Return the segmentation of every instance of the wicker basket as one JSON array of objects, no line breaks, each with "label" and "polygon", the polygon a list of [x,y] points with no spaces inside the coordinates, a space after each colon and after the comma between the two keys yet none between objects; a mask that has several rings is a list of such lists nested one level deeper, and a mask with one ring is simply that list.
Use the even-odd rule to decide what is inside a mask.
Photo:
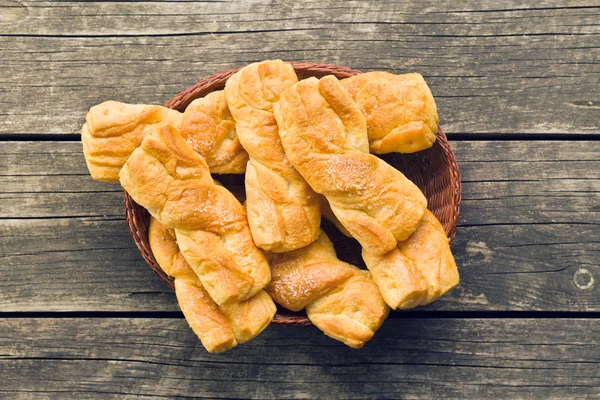
[{"label": "wicker basket", "polygon": [[[394,153],[382,156],[384,160],[400,170],[420,188],[428,199],[428,207],[433,212],[443,225],[451,243],[455,234],[461,199],[461,189],[460,174],[455,157],[444,133],[440,127],[437,134],[437,140],[431,149],[408,155]],[[173,289],[173,280],[164,273],[158,265],[150,249],[148,238],[148,230],[150,217],[147,211],[136,203],[125,193],[124,205],[127,223],[132,237],[143,257],[153,271],[159,275]],[[204,79],[182,92],[166,103],[167,107],[183,111],[190,102],[213,91],[223,89],[227,79],[242,67],[219,73]],[[360,245],[355,240],[347,238],[337,231],[334,226],[323,220],[323,227],[336,247],[339,259],[364,268]],[[335,65],[311,63],[291,62],[300,80],[311,76],[320,77],[331,74],[341,79],[361,73],[362,72]],[[295,313],[279,308],[273,322],[275,324],[293,326],[303,326],[311,324],[304,313]],[[221,175],[216,178],[242,200],[244,196],[244,180],[242,175]]]}]

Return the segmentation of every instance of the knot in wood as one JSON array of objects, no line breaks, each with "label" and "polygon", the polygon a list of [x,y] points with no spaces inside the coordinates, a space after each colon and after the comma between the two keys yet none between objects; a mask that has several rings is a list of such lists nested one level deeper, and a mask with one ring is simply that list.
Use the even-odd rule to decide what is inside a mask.
[{"label": "knot in wood", "polygon": [[594,277],[591,271],[585,268],[580,268],[574,273],[573,278],[573,282],[576,287],[581,290],[589,290],[593,288],[595,281]]}]

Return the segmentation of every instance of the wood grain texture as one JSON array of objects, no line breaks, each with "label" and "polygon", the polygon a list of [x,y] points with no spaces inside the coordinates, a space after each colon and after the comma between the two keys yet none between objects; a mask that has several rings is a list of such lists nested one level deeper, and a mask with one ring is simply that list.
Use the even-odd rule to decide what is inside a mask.
[{"label": "wood grain texture", "polygon": [[313,1],[291,3],[260,0],[249,2],[49,2],[5,0],[0,4],[0,56],[4,73],[0,82],[0,136],[36,134],[78,134],[86,109],[107,99],[161,104],[199,79],[222,70],[259,60],[273,58],[335,63],[363,70],[385,70],[397,73],[417,71],[426,77],[437,100],[442,122],[450,136],[454,134],[598,134],[600,126],[600,101],[597,88],[600,58],[600,26],[597,19],[600,5],[597,1],[530,1],[515,3],[507,0],[451,2],[426,1],[366,2]]},{"label": "wood grain texture", "polygon": [[372,341],[360,350],[353,350],[324,336],[315,328],[270,327],[253,341],[218,356],[206,353],[183,319],[20,319],[1,319],[0,356],[2,379],[0,398],[107,398],[140,396],[144,398],[257,398],[265,399],[350,398],[424,398],[449,399],[518,398],[537,399],[596,398],[600,393],[600,349],[595,340],[600,334],[598,320],[564,319],[547,320],[517,319],[404,319],[388,320]]},{"label": "wood grain texture", "polygon": [[[461,274],[461,285],[425,310],[480,310],[600,311],[599,285],[600,273],[598,246],[600,235],[600,141],[460,141],[453,144],[463,176],[463,203],[457,236],[453,249]],[[2,142],[0,146],[0,211],[0,283],[0,311],[177,311],[174,295],[144,264],[129,236],[123,218],[122,193],[118,186],[96,182],[89,178],[79,142]],[[590,287],[586,286],[592,277],[595,281]]]},{"label": "wood grain texture", "polygon": [[[182,0],[57,2],[0,0],[0,313],[15,312],[0,318],[0,398],[282,398],[475,398],[579,399],[600,398],[600,323],[595,317],[600,310],[600,99],[598,90],[600,57],[599,0],[496,0],[445,2],[429,0],[353,1],[311,0],[302,2]],[[81,152],[77,136],[88,107],[108,99],[160,104],[202,78],[225,69],[268,58],[335,63],[366,71],[421,72],[436,97],[442,124],[451,139],[557,138],[563,141],[454,141],[463,177],[463,206],[454,250],[462,278],[460,286],[419,314],[394,313],[364,350],[355,351],[323,336],[316,328],[270,327],[254,341],[223,355],[208,355],[178,312],[175,296],[145,265],[130,238],[123,217],[121,188],[90,180]],[[505,319],[487,311],[595,311],[585,319]],[[488,319],[457,318],[443,311],[484,311]],[[68,318],[55,318],[51,311],[72,311]]]}]

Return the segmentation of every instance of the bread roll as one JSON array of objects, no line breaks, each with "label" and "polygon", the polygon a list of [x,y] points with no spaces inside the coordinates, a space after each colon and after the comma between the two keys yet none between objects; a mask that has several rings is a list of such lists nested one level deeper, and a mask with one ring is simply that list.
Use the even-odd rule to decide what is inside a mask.
[{"label": "bread roll", "polygon": [[229,110],[223,91],[214,91],[202,98],[192,101],[184,111],[180,132],[183,138],[201,155],[205,158],[211,173],[222,174],[241,174],[245,172],[248,156],[247,152],[243,149],[236,133],[236,124]]},{"label": "bread roll", "polygon": [[369,273],[337,259],[334,248],[325,233],[321,231],[319,238],[308,246],[291,252],[278,254],[267,253],[272,270],[272,281],[265,289],[279,305],[297,312],[305,307],[309,320],[327,335],[354,348],[360,348],[370,339],[386,318],[389,310]]},{"label": "bread roll", "polygon": [[119,172],[131,154],[148,134],[168,124],[178,130],[195,151],[204,156],[212,173],[225,174],[239,174],[244,173],[248,157],[247,153],[241,146],[236,136],[235,125],[224,98],[223,91],[215,91],[203,98],[194,100],[186,109],[184,113],[157,105],[134,105],[111,101],[107,101],[91,108],[87,115],[81,132],[84,151],[88,168],[93,179],[114,183],[119,183]]},{"label": "bread roll", "polygon": [[334,76],[327,76],[319,80],[313,77],[303,80],[285,91],[274,109],[282,144],[291,163],[317,193],[325,195],[334,214],[354,238],[371,253],[384,254],[394,248],[399,240],[406,240],[416,229],[426,208],[427,200],[418,188],[399,171],[375,156],[368,154],[368,142],[365,118],[354,101]]},{"label": "bread roll", "polygon": [[280,93],[298,81],[292,66],[279,60],[250,64],[239,71],[226,82],[225,95],[236,124],[239,140],[250,155],[245,178],[246,194],[246,205],[249,223],[255,243],[258,247],[273,252],[285,252],[306,246],[315,240],[319,235],[320,218],[319,203],[315,193],[288,161],[279,138],[277,125],[273,113],[273,106],[279,99]]},{"label": "bread roll", "polygon": [[144,139],[140,147],[134,150],[120,172],[120,181],[123,187],[137,203],[146,208],[153,217],[166,226],[175,229],[178,243],[185,259],[190,265],[213,300],[220,305],[229,304],[248,299],[258,293],[270,280],[270,270],[263,253],[254,245],[248,225],[244,208],[228,190],[214,183],[204,159],[187,144],[174,128],[167,126]]},{"label": "bread roll", "polygon": [[450,248],[447,236],[441,224],[430,211],[426,210],[425,214],[416,231],[405,241],[399,242],[397,247],[383,255],[375,255],[363,249],[363,258],[386,302],[393,309],[404,309],[431,303],[457,285],[459,281],[459,276],[456,264]]},{"label": "bread roll", "polygon": [[114,101],[107,101],[91,108],[86,116],[86,123],[82,126],[81,137],[87,165],[93,179],[113,183],[119,183],[119,172],[133,151],[138,147],[149,132],[166,125],[170,125],[179,130],[182,119],[181,113],[164,107],[152,105],[135,105],[122,103]]},{"label": "bread roll", "polygon": [[256,336],[270,324],[274,315],[276,308],[272,300],[265,292],[261,291],[250,299],[227,306],[219,307],[204,289],[193,270],[185,260],[177,245],[175,231],[162,225],[152,217],[148,233],[150,246],[156,260],[165,273],[174,278],[175,291],[179,305],[191,328],[199,338],[207,351],[216,353],[225,351]]},{"label": "bread roll", "polygon": [[376,71],[357,75],[341,81],[342,86],[348,91],[366,117],[368,135],[371,153],[382,154],[393,152],[406,153],[414,153],[431,147],[435,141],[439,119],[435,102],[430,90],[422,76],[417,73],[397,75],[386,72]]}]

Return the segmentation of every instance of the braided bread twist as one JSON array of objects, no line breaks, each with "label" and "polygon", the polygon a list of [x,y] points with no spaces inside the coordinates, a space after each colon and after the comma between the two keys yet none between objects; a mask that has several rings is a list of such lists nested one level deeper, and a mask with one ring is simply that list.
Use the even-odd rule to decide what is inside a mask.
[{"label": "braided bread twist", "polygon": [[123,187],[136,202],[147,209],[152,216],[166,226],[175,229],[178,244],[185,259],[190,265],[213,300],[219,305],[230,304],[250,298],[261,290],[270,281],[270,270],[264,254],[255,246],[248,225],[245,209],[227,189],[214,183],[206,163],[185,141],[173,127],[166,126],[144,139],[140,147],[134,150],[120,172],[120,181]]},{"label": "braided bread twist", "polygon": [[416,231],[406,240],[398,243],[397,247],[383,255],[372,254],[364,248],[362,254],[365,262],[380,290],[387,304],[393,309],[399,308],[404,309],[430,303],[444,294],[458,284],[459,276],[455,260],[452,254],[444,228],[434,215],[427,209],[423,218]]},{"label": "braided bread twist", "polygon": [[158,263],[165,273],[174,278],[175,291],[179,305],[190,326],[199,338],[208,352],[222,352],[247,341],[255,337],[270,324],[276,310],[274,303],[264,290],[247,300],[229,305],[219,306],[215,303],[203,287],[197,276],[184,258],[177,245],[175,231],[162,225],[156,219],[151,218],[148,235],[151,249]]},{"label": "braided bread twist", "polygon": [[426,149],[432,146],[436,139],[437,125],[439,121],[435,101],[427,84],[422,76],[417,73],[398,75],[380,71],[373,71],[341,80],[341,84],[351,95],[366,118],[367,130],[371,153],[382,154],[393,152],[406,153],[412,153]]},{"label": "braided bread twist", "polygon": [[187,106],[184,112],[180,130],[182,137],[201,155],[205,158],[211,173],[222,174],[241,174],[245,172],[248,159],[248,154],[242,147],[236,132],[236,125],[225,99],[224,92],[221,90],[210,93],[204,97],[193,101]]},{"label": "braided bread twist", "polygon": [[267,254],[272,270],[272,280],[265,289],[278,304],[292,311],[299,311],[304,308],[311,322],[329,336],[354,348],[360,348],[371,338],[386,318],[389,310],[369,272],[363,270],[339,260],[327,235],[322,230],[319,238],[308,246],[291,252],[277,254],[271,253]]},{"label": "braided bread twist", "polygon": [[279,60],[250,64],[228,79],[225,89],[225,95],[236,124],[238,137],[251,158],[247,165],[245,179],[248,219],[255,242],[260,248],[274,252],[283,252],[303,247],[314,241],[319,233],[320,220],[319,203],[315,193],[288,161],[279,138],[277,125],[273,113],[273,106],[279,99],[279,94],[298,81],[292,66]]},{"label": "braided bread twist", "polygon": [[182,119],[181,113],[164,107],[153,105],[134,105],[111,101],[107,101],[91,108],[86,115],[86,123],[82,126],[81,137],[87,165],[93,179],[103,181],[115,183],[119,183],[119,172],[131,154],[141,143],[144,138],[155,129],[168,125],[179,129]]},{"label": "braided bread twist", "polygon": [[235,126],[222,91],[215,91],[203,98],[194,100],[186,109],[184,113],[157,105],[134,105],[111,101],[104,102],[91,108],[86,116],[86,121],[81,130],[84,153],[89,171],[93,179],[115,183],[119,183],[119,172],[131,154],[141,143],[144,138],[155,130],[168,125],[177,129],[190,145],[205,158],[211,172],[223,174],[239,174],[244,173],[248,157],[246,151],[242,148],[236,135]]},{"label": "braided bread twist", "polygon": [[319,80],[313,77],[301,81],[285,91],[274,109],[282,144],[290,161],[316,192],[325,195],[333,212],[342,224],[370,253],[383,254],[394,248],[399,240],[406,240],[416,229],[426,208],[427,201],[419,189],[399,171],[375,156],[368,154],[368,143],[365,118],[348,93],[334,76],[327,76]]}]

